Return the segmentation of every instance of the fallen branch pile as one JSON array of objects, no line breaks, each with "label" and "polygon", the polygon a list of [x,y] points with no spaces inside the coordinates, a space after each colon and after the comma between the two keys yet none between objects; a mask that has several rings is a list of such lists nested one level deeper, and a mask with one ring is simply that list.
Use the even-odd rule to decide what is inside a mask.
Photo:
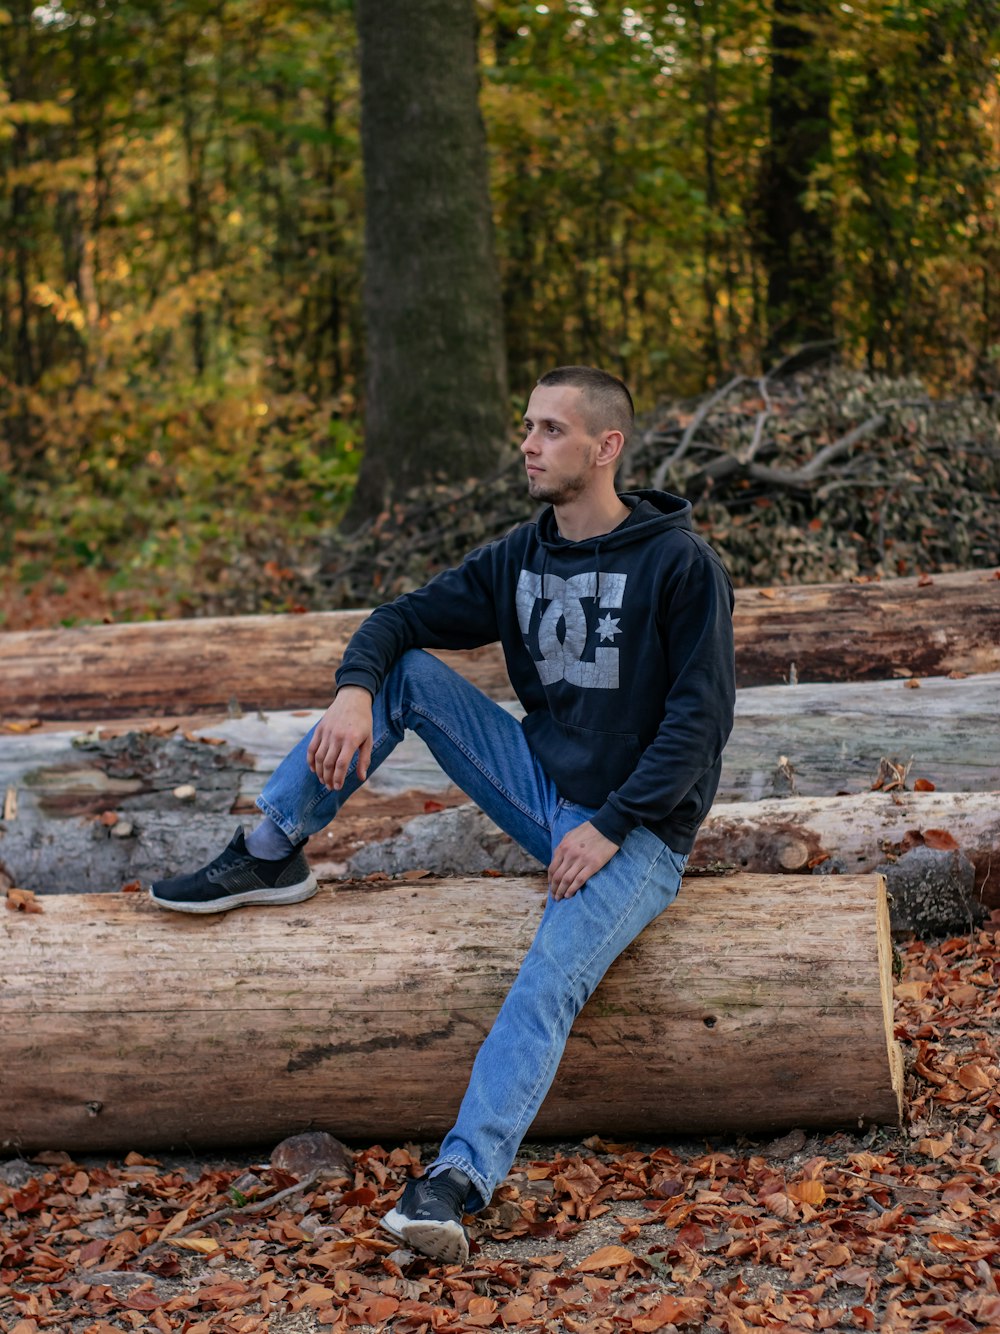
[{"label": "fallen branch pile", "polygon": [[[764,377],[737,376],[698,399],[665,403],[641,423],[622,477],[624,488],[660,486],[691,499],[698,528],[723,554],[737,584],[812,583],[866,576],[945,571],[995,563],[1000,557],[1000,398],[970,394],[946,400],[932,399],[917,378],[895,379],[837,365],[816,366],[790,375],[784,363]],[[249,550],[232,571],[228,586],[200,599],[196,610],[209,615],[297,604],[308,608],[370,606],[424,583],[432,574],[533,516],[518,455],[513,449],[504,466],[490,478],[425,488],[350,535],[334,534],[320,547],[301,552],[292,542],[281,552]]]}]

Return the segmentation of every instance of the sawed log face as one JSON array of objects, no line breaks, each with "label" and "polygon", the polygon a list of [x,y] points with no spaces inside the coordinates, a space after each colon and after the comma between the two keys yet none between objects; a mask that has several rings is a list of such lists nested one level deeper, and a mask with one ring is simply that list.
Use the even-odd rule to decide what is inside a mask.
[{"label": "sawed log face", "polygon": [[[49,896],[40,914],[0,913],[0,1068],[4,1073],[0,1144],[25,1152],[55,1145],[74,1151],[245,1144],[279,1139],[305,1127],[324,1128],[343,1138],[437,1138],[451,1125],[473,1060],[534,933],[545,888],[539,880],[398,881],[325,888],[307,904],[198,917],[161,912],[138,894]],[[548,1135],[756,1132],[898,1121],[902,1067],[892,1031],[888,925],[883,884],[877,877],[742,876],[689,878],[676,902],[615,964],[574,1027],[558,1078],[530,1133]]]},{"label": "sawed log face", "polygon": [[[72,720],[224,709],[235,700],[244,710],[326,707],[332,697],[335,670],[351,635],[368,613],[353,611],[276,616],[245,616],[0,634],[0,716]],[[1000,671],[1000,581],[984,570],[937,576],[927,583],[911,578],[868,584],[829,584],[737,591],[735,621],[738,685],[772,685],[789,679],[793,662],[800,682],[839,681]],[[495,699],[511,695],[501,650],[494,645],[469,652],[439,655]]]}]

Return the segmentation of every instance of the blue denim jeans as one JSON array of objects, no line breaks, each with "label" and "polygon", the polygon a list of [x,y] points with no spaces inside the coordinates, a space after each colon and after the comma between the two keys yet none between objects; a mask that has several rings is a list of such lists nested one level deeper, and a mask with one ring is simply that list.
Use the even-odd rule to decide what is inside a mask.
[{"label": "blue denim jeans", "polygon": [[[573,1022],[612,962],[676,897],[686,861],[646,829],[635,828],[609,862],[570,899],[548,899],[535,937],[491,1030],[478,1052],[456,1123],[444,1140],[434,1165],[458,1166],[473,1183],[468,1209],[483,1208],[508,1171],[519,1146],[553,1080]],[[371,773],[391,752],[408,728],[421,736],[444,771],[499,826],[544,865],[566,832],[588,819],[594,810],[564,801],[528,746],[519,721],[430,654],[411,650],[394,666],[375,700]],[[340,793],[324,787],[305,761],[311,732],[289,753],[265,787],[256,804],[296,842],[324,828],[359,785],[354,761]]]}]

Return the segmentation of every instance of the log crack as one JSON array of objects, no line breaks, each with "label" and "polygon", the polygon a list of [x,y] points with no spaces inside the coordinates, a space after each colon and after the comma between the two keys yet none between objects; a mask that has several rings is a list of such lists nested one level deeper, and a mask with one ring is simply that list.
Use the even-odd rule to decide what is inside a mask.
[{"label": "log crack", "polygon": [[290,1073],[313,1068],[328,1060],[345,1055],[369,1054],[378,1051],[402,1047],[419,1051],[429,1048],[436,1042],[448,1039],[454,1035],[456,1024],[453,1018],[444,1027],[414,1034],[385,1034],[360,1042],[327,1043],[306,1048],[288,1060],[286,1070]]}]

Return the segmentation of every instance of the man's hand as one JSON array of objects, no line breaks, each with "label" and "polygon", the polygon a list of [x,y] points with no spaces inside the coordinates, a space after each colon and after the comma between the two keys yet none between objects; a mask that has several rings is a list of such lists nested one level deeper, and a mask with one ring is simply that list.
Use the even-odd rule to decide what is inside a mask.
[{"label": "man's hand", "polygon": [[365,688],[357,686],[344,686],[338,692],[334,700],[316,727],[307,752],[307,764],[326,787],[339,791],[343,786],[352,758],[358,753],[357,776],[363,782],[367,777],[373,741],[372,697]]},{"label": "man's hand", "polygon": [[588,820],[569,831],[557,847],[548,870],[549,885],[553,899],[559,900],[573,896],[586,882],[594,874],[607,864],[618,850],[617,846],[598,831]]}]

